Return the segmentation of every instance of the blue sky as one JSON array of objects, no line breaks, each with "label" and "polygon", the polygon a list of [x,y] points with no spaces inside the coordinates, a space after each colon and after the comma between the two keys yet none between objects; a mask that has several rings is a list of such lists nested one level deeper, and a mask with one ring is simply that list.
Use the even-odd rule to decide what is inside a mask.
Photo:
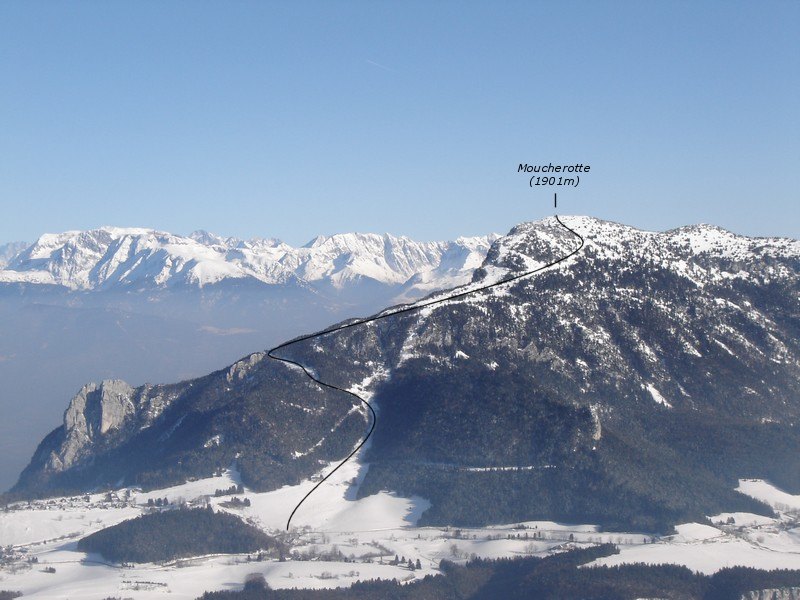
[{"label": "blue sky", "polygon": [[498,231],[552,213],[552,189],[531,190],[516,169],[519,162],[585,163],[593,168],[578,188],[559,191],[561,214],[588,214],[655,230],[708,221],[744,234],[800,236],[800,2],[276,2],[4,2],[0,5],[0,240],[33,239],[42,232],[89,228],[106,224],[154,227],[184,234],[199,228],[241,237],[275,236],[297,245],[317,234],[344,231],[387,231],[427,240]]}]

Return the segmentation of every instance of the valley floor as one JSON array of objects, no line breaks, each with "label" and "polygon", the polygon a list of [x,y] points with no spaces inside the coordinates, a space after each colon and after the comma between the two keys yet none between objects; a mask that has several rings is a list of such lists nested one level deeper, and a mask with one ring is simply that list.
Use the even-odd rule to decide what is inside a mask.
[{"label": "valley floor", "polygon": [[[239,589],[249,574],[262,573],[272,588],[347,586],[358,580],[381,578],[408,581],[436,572],[441,559],[465,561],[472,557],[541,556],[571,547],[610,542],[620,546],[621,553],[599,559],[595,564],[616,564],[637,562],[681,564],[708,574],[733,565],[800,569],[800,497],[787,494],[762,481],[741,480],[739,490],[773,505],[779,516],[775,519],[744,513],[713,515],[712,525],[691,523],[678,526],[676,535],[654,539],[644,534],[603,532],[593,525],[569,525],[550,522],[529,522],[470,529],[414,527],[429,502],[421,498],[401,498],[385,492],[355,501],[354,492],[367,467],[352,461],[344,466],[297,510],[290,532],[285,531],[287,516],[314,482],[258,494],[245,491],[250,507],[223,506],[232,496],[214,497],[214,491],[239,484],[237,472],[148,493],[129,490],[16,504],[0,515],[0,590],[18,590],[31,598],[97,599],[107,597],[192,599],[209,590]],[[80,537],[148,511],[148,500],[167,497],[171,504],[182,502],[206,505],[237,514],[288,543],[291,554],[285,561],[251,554],[197,557],[163,564],[112,565],[99,556],[76,551]],[[406,565],[409,559],[422,567],[412,570]],[[405,560],[404,564],[393,564],[396,556]]]}]

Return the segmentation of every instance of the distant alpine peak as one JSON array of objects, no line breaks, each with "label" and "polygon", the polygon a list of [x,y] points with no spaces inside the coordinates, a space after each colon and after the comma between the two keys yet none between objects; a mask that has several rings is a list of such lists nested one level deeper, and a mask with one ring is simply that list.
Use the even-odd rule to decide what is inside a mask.
[{"label": "distant alpine peak", "polygon": [[403,240],[412,241],[403,236],[399,237],[389,234],[361,233],[353,232],[351,233],[341,233],[329,235],[319,235],[315,237],[302,247],[307,248],[312,248],[325,246],[348,247],[356,247],[367,244],[383,244],[397,240]]},{"label": "distant alpine peak", "polygon": [[[135,290],[181,286],[200,287],[228,280],[249,280],[270,285],[304,282],[340,289],[356,282],[373,280],[381,284],[402,285],[420,274],[432,288],[468,281],[472,272],[483,260],[491,242],[496,236],[461,238],[453,242],[417,242],[407,237],[387,234],[347,233],[316,237],[304,246],[297,248],[273,238],[257,238],[249,240],[220,236],[201,229],[185,236],[147,228],[105,226],[95,229],[42,235],[32,246],[1,247],[0,284],[45,284],[86,291],[118,289]],[[444,279],[439,283],[436,269],[445,268]]]},{"label": "distant alpine peak", "polygon": [[204,230],[197,230],[188,235],[189,238],[205,246],[221,246],[229,248],[235,247],[243,243],[240,239],[232,237],[223,237]]}]

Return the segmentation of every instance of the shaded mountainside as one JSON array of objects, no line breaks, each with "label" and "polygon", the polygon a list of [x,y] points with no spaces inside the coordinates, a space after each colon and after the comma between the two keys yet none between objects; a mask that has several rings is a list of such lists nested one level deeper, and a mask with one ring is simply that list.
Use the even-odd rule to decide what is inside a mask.
[{"label": "shaded mountainside", "polygon": [[138,485],[150,488],[183,482],[188,478],[209,476],[216,471],[236,464],[246,485],[258,490],[273,489],[287,483],[296,483],[316,472],[321,463],[344,455],[359,441],[365,426],[365,414],[353,409],[349,395],[316,387],[297,375],[296,369],[271,361],[260,352],[209,376],[173,385],[131,387],[119,380],[86,385],[70,404],[62,424],[42,441],[11,494],[38,495],[123,485]]},{"label": "shaded mountainside", "polygon": [[[503,287],[331,335],[319,353],[308,342],[286,349],[293,359],[314,366],[322,380],[346,387],[349,382],[336,357],[351,356],[358,372],[375,356],[382,356],[381,368],[390,375],[375,388],[380,420],[366,459],[371,466],[358,493],[364,496],[383,488],[427,497],[434,503],[421,522],[467,524],[543,518],[598,522],[608,527],[663,529],[677,520],[700,518],[724,510],[765,510],[732,490],[738,477],[764,477],[790,490],[800,490],[800,437],[796,429],[800,408],[800,314],[798,296],[800,244],[787,240],[747,239],[705,225],[657,234],[586,218],[564,219],[587,240],[582,253],[553,269]],[[550,262],[575,244],[569,233],[548,220],[519,226],[493,246],[475,280],[483,282]]]},{"label": "shaded mountainside", "polygon": [[[662,530],[679,520],[696,519],[725,510],[769,511],[766,507],[733,491],[739,477],[761,477],[792,491],[800,490],[800,435],[798,431],[800,379],[800,243],[790,240],[745,238],[705,225],[656,234],[588,218],[568,217],[563,220],[587,240],[582,252],[556,267],[500,287],[293,345],[280,354],[313,368],[321,380],[348,389],[371,377],[380,419],[365,459],[371,464],[358,492],[361,497],[383,489],[428,497],[433,503],[421,522],[460,525],[542,519],[594,522],[610,527]],[[243,376],[224,383],[224,371],[193,383],[137,390],[130,397],[134,407],[130,417],[68,467],[59,467],[51,458],[66,456],[71,429],[67,423],[44,441],[17,488],[38,493],[68,481],[81,485],[198,475],[237,456],[245,481],[261,490],[297,480],[315,469],[305,456],[291,458],[326,436],[313,458],[343,457],[365,431],[365,416],[346,398],[329,398],[325,412],[313,413],[324,394],[301,375],[260,356]],[[551,219],[519,226],[492,245],[473,282],[476,287],[550,262],[574,249],[577,239]],[[170,397],[169,407],[148,421],[150,399]],[[207,449],[205,442],[227,426],[233,438]],[[313,434],[293,420],[301,416],[317,428]],[[188,422],[161,439],[182,416]],[[288,402],[313,411],[288,411]],[[238,419],[260,424],[241,428]],[[180,452],[172,438],[186,441]],[[248,472],[248,459],[260,465]]]}]

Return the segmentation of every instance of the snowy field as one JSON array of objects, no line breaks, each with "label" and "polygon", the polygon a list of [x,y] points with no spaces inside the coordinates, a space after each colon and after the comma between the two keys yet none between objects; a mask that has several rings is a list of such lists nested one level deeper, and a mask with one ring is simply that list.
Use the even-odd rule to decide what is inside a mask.
[{"label": "snowy field", "polygon": [[684,565],[695,571],[711,574],[725,567],[748,566],[764,569],[790,568],[800,570],[800,495],[790,495],[761,480],[740,480],[738,491],[762,501],[771,506],[778,515],[776,519],[748,513],[725,513],[709,517],[714,526],[694,523],[679,525],[675,535],[661,538],[654,544],[624,546],[618,555],[601,558],[591,564],[604,565],[614,565],[638,562],[650,564],[670,563]]},{"label": "snowy field", "polygon": [[[680,525],[675,535],[654,540],[643,534],[601,532],[593,525],[569,525],[550,522],[529,522],[470,529],[415,527],[416,522],[429,503],[421,498],[402,498],[385,492],[356,501],[354,492],[366,468],[354,462],[346,465],[297,511],[289,533],[284,529],[290,512],[314,481],[261,494],[244,491],[252,506],[229,510],[221,505],[231,497],[213,497],[214,491],[239,484],[237,472],[148,493],[124,489],[113,493],[47,500],[16,505],[14,509],[0,514],[0,542],[4,556],[0,574],[0,589],[23,591],[26,598],[95,599],[106,597],[194,599],[207,590],[238,589],[249,574],[262,573],[272,588],[346,586],[358,580],[380,577],[408,581],[436,572],[440,559],[464,561],[472,557],[542,556],[572,547],[605,542],[618,544],[621,554],[599,559],[595,564],[616,564],[634,562],[682,564],[708,574],[726,566],[743,565],[765,568],[800,568],[800,529],[796,520],[800,497],[787,494],[762,481],[741,480],[739,490],[772,505],[780,515],[775,519],[744,513],[727,513],[710,517],[715,526],[692,523]],[[78,538],[147,511],[147,500],[167,497],[171,502],[212,503],[217,509],[232,512],[290,543],[294,557],[282,562],[272,558],[256,562],[255,555],[209,556],[175,561],[167,564],[141,564],[123,567],[106,563],[102,557],[76,551]],[[421,570],[390,564],[395,556],[421,563]]]}]

